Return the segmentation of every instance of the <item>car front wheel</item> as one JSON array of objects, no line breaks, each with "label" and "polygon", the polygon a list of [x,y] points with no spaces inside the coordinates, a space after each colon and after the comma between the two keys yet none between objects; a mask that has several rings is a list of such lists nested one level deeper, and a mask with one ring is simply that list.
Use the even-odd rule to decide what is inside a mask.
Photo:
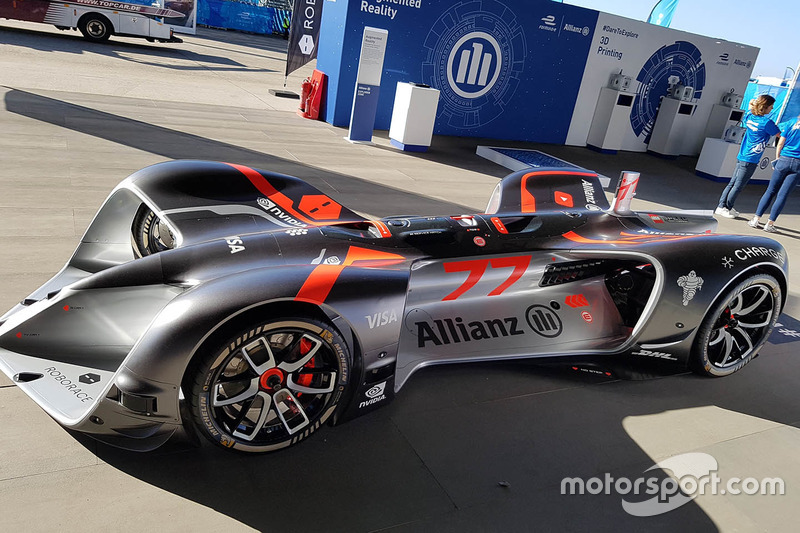
[{"label": "car front wheel", "polygon": [[349,353],[343,340],[333,328],[313,319],[293,318],[272,321],[241,331],[200,359],[193,374],[189,402],[195,424],[208,439],[220,446],[248,452],[267,452],[293,445],[312,434],[331,417],[346,386],[349,367]]}]

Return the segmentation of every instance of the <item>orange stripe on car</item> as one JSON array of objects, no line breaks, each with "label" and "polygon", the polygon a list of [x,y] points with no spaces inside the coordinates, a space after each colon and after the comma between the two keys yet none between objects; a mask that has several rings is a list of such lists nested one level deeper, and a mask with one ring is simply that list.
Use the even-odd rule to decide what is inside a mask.
[{"label": "orange stripe on car", "polygon": [[[300,202],[300,209],[306,206],[308,217],[294,209],[294,203],[292,199],[277,191],[263,175],[256,170],[246,166],[230,163],[225,163],[238,170],[263,194],[282,209],[304,223],[314,226],[321,225],[313,219],[337,220],[341,211],[341,205],[324,195],[304,195]],[[325,213],[332,216],[324,217]],[[304,206],[304,202],[309,205]]]},{"label": "orange stripe on car", "polygon": [[372,220],[368,222],[376,227],[379,231],[382,238],[387,238],[391,237],[391,233],[388,227],[384,222],[377,220]]},{"label": "orange stripe on car", "polygon": [[688,239],[707,235],[706,234],[686,235],[641,235],[622,232],[619,239],[594,239],[581,236],[573,231],[570,231],[561,235],[566,239],[575,242],[585,244],[624,244],[628,245],[635,244],[643,244],[655,242],[667,242]]},{"label": "orange stripe on car", "polygon": [[405,257],[401,255],[351,246],[343,262],[338,265],[331,265],[323,264],[316,266],[304,283],[294,300],[315,303],[321,303],[325,301],[342,271],[357,262],[359,267],[381,267],[399,263],[405,261]]},{"label": "orange stripe on car", "polygon": [[490,219],[493,224],[498,231],[499,232],[504,234],[508,234],[508,230],[507,229],[501,220],[497,217],[491,217]]}]

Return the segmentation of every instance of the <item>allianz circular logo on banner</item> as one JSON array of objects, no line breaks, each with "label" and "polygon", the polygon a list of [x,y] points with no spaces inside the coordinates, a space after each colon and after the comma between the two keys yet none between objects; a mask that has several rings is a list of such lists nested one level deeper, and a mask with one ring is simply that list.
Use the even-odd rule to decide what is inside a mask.
[{"label": "allianz circular logo on banner", "polygon": [[494,87],[499,77],[503,58],[499,44],[494,37],[484,32],[472,32],[460,38],[450,52],[447,63],[446,70],[449,86],[455,93],[464,98],[476,98],[482,96]]},{"label": "allianz circular logo on banner", "polygon": [[425,40],[426,59],[422,66],[423,81],[440,90],[440,106],[439,117],[455,128],[477,128],[490,122],[502,114],[513,95],[524,67],[524,59],[527,54],[523,27],[507,6],[494,0],[482,0],[455,3],[435,21]]}]

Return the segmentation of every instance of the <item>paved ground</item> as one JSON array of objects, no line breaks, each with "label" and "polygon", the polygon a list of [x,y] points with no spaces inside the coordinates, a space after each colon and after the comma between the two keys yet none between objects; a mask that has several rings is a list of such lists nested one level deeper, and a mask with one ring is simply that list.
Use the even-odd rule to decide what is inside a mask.
[{"label": "paved ground", "polygon": [[[0,530],[49,531],[219,530],[306,531],[529,531],[533,529],[607,530],[784,531],[794,527],[800,502],[800,468],[795,459],[800,439],[800,406],[796,392],[800,368],[794,343],[770,343],[746,370],[723,380],[700,379],[687,374],[650,380],[616,380],[519,363],[432,368],[416,374],[391,406],[319,435],[299,447],[266,457],[246,457],[195,444],[182,435],[154,454],[135,454],[112,449],[60,428],[4,376],[0,382]],[[284,40],[207,30],[179,45],[154,45],[121,38],[99,46],[46,26],[0,20],[0,309],[8,309],[55,273],[68,258],[98,206],[117,182],[141,167],[168,159],[197,158],[237,162],[301,176],[358,211],[375,215],[469,212],[481,209],[504,170],[473,155],[480,139],[436,138],[429,154],[409,155],[391,149],[385,132],[377,132],[374,147],[343,142],[344,130],[295,116],[295,101],[269,96],[268,89],[282,87]],[[559,489],[563,477],[639,477],[656,462],[676,454],[702,451],[718,459],[720,477],[783,477],[786,496],[702,496],[668,514],[636,519],[622,510],[620,495],[562,496]],[[582,148],[527,145],[614,177],[624,168],[643,172],[635,208],[713,209],[722,186],[693,176],[694,158],[668,162],[642,154],[599,155]],[[800,204],[791,200],[775,237],[786,246],[794,265],[800,258]],[[736,206],[750,214],[764,188],[750,185]],[[752,233],[743,219],[720,221],[720,232]],[[789,315],[800,316],[796,268],[791,281]],[[296,91],[308,68],[289,76],[289,88]]]}]

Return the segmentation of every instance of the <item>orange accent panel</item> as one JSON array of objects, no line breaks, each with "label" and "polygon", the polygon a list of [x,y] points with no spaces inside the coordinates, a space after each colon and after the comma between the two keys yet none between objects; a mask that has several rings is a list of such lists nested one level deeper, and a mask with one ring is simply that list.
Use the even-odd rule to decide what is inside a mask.
[{"label": "orange accent panel", "polygon": [[374,220],[369,222],[378,229],[380,233],[382,238],[387,238],[391,237],[391,233],[387,225],[381,221]]},{"label": "orange accent panel", "polygon": [[501,220],[497,217],[493,217],[490,219],[498,231],[499,232],[504,234],[508,234],[508,230],[507,229]]},{"label": "orange accent panel", "polygon": [[554,191],[554,197],[556,204],[571,208],[574,206],[573,199],[572,195],[561,191]]},{"label": "orange accent panel", "polygon": [[664,236],[652,235],[640,235],[621,232],[619,240],[611,239],[607,240],[586,238],[579,235],[573,231],[561,235],[566,239],[579,243],[586,244],[624,244],[628,245],[635,244],[644,244],[654,242],[666,242],[675,241],[705,236],[705,234],[678,236],[662,235]]},{"label": "orange accent panel", "polygon": [[535,203],[536,205],[535,198],[526,188],[523,179],[523,183],[521,191],[521,211],[524,213],[534,213],[536,210]]},{"label": "orange accent panel", "polygon": [[338,265],[330,265],[322,264],[315,267],[306,280],[294,300],[316,303],[321,303],[325,301],[338,278],[344,268],[358,262],[360,267],[375,267],[386,266],[404,261],[405,257],[400,255],[351,246],[342,264]]},{"label": "orange accent panel", "polygon": [[589,302],[582,293],[577,295],[570,295],[565,298],[565,304],[572,308],[588,306]]},{"label": "orange accent panel", "polygon": [[327,220],[338,219],[341,212],[342,206],[327,196],[321,195],[304,195],[301,199],[298,206],[300,210],[307,214],[312,218],[318,220]]},{"label": "orange accent panel", "polygon": [[591,173],[575,171],[535,171],[524,175],[521,180],[521,208],[523,213],[531,213],[535,212],[535,198],[527,189],[527,182],[528,178],[539,175],[571,175],[592,176],[596,176],[596,173]]},{"label": "orange accent panel", "polygon": [[[258,190],[282,209],[294,217],[298,220],[310,225],[315,226],[319,224],[305,216],[295,209],[293,200],[278,191],[270,184],[268,180],[257,171],[249,167],[230,163],[225,163],[243,173]],[[338,210],[334,218],[338,218],[342,206],[325,195],[309,195],[309,210],[312,211],[316,208],[324,207],[326,214],[333,211],[334,209]],[[325,198],[331,204],[328,204],[321,198]],[[317,218],[315,214],[309,213],[313,218]],[[306,197],[301,200],[301,204]]]},{"label": "orange accent panel", "polygon": [[327,265],[323,264],[315,267],[306,280],[295,298],[297,300],[319,303],[323,302],[328,298],[329,293],[345,266],[344,264],[336,265]]}]

